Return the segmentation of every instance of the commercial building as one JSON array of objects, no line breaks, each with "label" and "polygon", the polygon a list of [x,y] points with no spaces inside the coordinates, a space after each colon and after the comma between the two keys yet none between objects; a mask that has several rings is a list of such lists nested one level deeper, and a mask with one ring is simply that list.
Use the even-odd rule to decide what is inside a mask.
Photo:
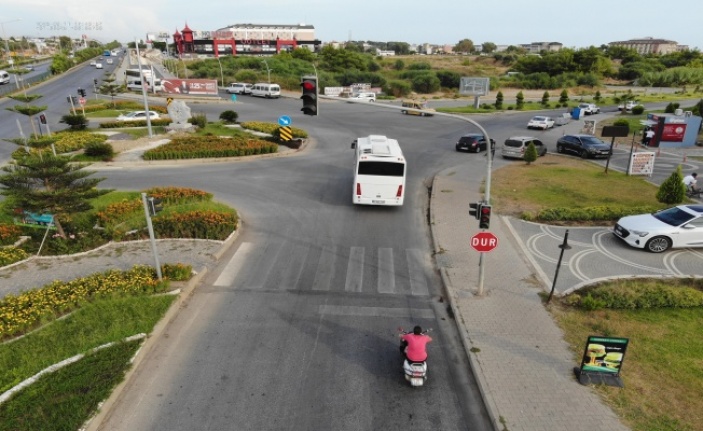
[{"label": "commercial building", "polygon": [[663,39],[657,39],[650,37],[639,39],[634,39],[623,41],[610,42],[608,46],[620,46],[633,49],[640,54],[667,54],[684,49],[686,47],[679,46],[677,42]]},{"label": "commercial building", "polygon": [[195,57],[229,55],[254,55],[267,56],[299,48],[304,48],[315,52],[319,50],[321,43],[315,36],[313,26],[304,24],[290,25],[235,24],[216,30],[191,30],[187,24],[180,32],[178,30],[173,34],[173,38],[177,53],[181,56],[191,56]]}]

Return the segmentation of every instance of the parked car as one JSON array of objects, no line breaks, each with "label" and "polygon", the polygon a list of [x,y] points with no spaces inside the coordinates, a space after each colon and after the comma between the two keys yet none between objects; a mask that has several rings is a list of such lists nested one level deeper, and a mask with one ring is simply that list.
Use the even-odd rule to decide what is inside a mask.
[{"label": "parked car", "polygon": [[[117,121],[125,122],[132,121],[146,120],[147,118],[146,111],[132,111],[121,115],[117,117]],[[152,120],[161,118],[157,112],[153,111],[149,111],[149,116]]]},{"label": "parked car", "polygon": [[703,247],[703,205],[682,205],[658,211],[651,214],[643,214],[623,217],[616,223],[612,231],[614,235],[622,239],[629,245],[636,248],[642,248],[654,253],[660,253],[672,248]]},{"label": "parked car", "polygon": [[252,91],[253,84],[243,83],[231,83],[226,89],[227,93],[232,94],[246,95],[250,95]]},{"label": "parked car", "polygon": [[[479,133],[472,133],[461,136],[455,145],[456,151],[460,151],[473,152],[477,153],[481,151],[487,151],[487,142],[484,135]],[[491,139],[492,148],[495,146],[495,141]]]},{"label": "parked car", "polygon": [[543,156],[547,153],[547,149],[543,142],[536,138],[528,136],[514,136],[509,138],[505,141],[501,150],[501,154],[503,158],[511,158],[524,159],[525,152],[530,143],[534,144],[539,157]]},{"label": "parked car", "polygon": [[554,127],[555,123],[554,119],[550,117],[544,116],[535,116],[528,122],[527,127],[529,129],[540,129],[545,130]]},{"label": "parked car", "polygon": [[610,145],[591,135],[581,134],[574,135],[565,135],[559,138],[557,142],[557,153],[572,153],[580,156],[583,158],[607,158],[610,153]]}]

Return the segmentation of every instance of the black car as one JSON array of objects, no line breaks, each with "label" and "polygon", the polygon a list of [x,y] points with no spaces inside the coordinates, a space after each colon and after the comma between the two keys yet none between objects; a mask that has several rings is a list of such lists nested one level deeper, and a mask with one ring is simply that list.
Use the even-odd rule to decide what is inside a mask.
[{"label": "black car", "polygon": [[[483,134],[477,133],[472,133],[461,136],[455,145],[456,151],[462,151],[473,152],[477,153],[481,151],[486,151],[487,147],[487,143]],[[495,141],[491,138],[491,146],[495,148]]]},{"label": "black car", "polygon": [[557,144],[557,153],[563,153],[567,152],[576,154],[583,158],[607,158],[610,153],[610,145],[591,135],[581,134],[575,135],[565,135],[558,139]]}]

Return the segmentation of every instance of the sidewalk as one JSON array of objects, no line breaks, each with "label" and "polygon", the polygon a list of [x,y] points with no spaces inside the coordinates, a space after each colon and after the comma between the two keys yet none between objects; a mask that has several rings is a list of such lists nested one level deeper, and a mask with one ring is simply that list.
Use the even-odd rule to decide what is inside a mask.
[{"label": "sidewalk", "polygon": [[537,280],[508,224],[494,215],[490,229],[499,239],[497,248],[484,256],[485,271],[484,296],[477,296],[479,253],[470,247],[470,237],[479,231],[477,221],[469,216],[468,203],[480,200],[481,196],[469,185],[468,168],[458,167],[444,170],[435,176],[431,200],[431,223],[436,258],[472,367],[496,430],[523,431],[547,430],[552,431],[628,430],[593,390],[578,383],[572,370],[577,365],[560,330],[544,306],[538,294],[544,287]]}]

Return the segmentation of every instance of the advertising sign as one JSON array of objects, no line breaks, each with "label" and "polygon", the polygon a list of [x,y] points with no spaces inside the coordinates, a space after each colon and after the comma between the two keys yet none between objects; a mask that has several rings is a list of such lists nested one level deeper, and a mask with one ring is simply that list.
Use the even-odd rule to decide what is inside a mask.
[{"label": "advertising sign", "polygon": [[460,85],[459,92],[461,95],[476,96],[480,96],[487,95],[490,89],[490,78],[468,77],[460,77]]},{"label": "advertising sign", "polygon": [[652,152],[636,152],[631,154],[631,157],[628,171],[629,175],[646,175],[651,176],[653,172],[655,157],[656,153]]},{"label": "advertising sign", "polygon": [[589,336],[587,340],[586,346],[580,366],[580,372],[589,374],[600,373],[618,376],[621,370],[629,340],[624,338]]},{"label": "advertising sign", "polygon": [[217,80],[199,79],[181,79],[169,78],[162,81],[164,92],[169,94],[204,95],[212,95],[216,96],[218,93]]},{"label": "advertising sign", "polygon": [[686,129],[686,124],[665,124],[662,133],[661,141],[672,142],[683,142]]}]

